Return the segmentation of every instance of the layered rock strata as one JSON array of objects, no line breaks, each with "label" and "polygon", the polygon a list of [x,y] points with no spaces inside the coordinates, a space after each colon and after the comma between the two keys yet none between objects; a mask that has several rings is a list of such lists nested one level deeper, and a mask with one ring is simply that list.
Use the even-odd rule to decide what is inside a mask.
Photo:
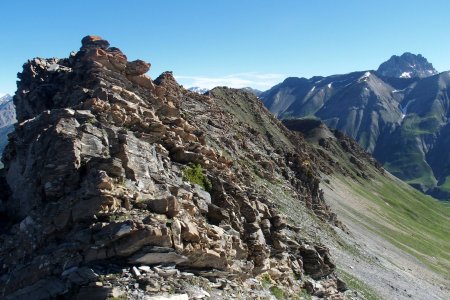
[{"label": "layered rock strata", "polygon": [[[79,297],[93,293],[104,299],[114,294],[126,294],[129,298],[167,292],[161,287],[167,278],[208,278],[213,281],[241,282],[264,273],[277,282],[284,282],[294,288],[303,286],[302,275],[309,275],[314,279],[336,282],[333,273],[335,266],[326,247],[305,239],[297,228],[289,224],[277,205],[277,195],[255,184],[255,177],[272,182],[282,182],[302,205],[309,207],[322,221],[339,224],[323,200],[317,176],[301,137],[292,134],[263,108],[256,98],[246,92],[228,89],[214,89],[207,95],[199,95],[183,89],[169,71],[153,80],[146,74],[151,65],[141,60],[128,61],[126,55],[99,37],[89,36],[82,39],[82,48],[65,59],[33,59],[24,64],[14,99],[18,123],[3,156],[5,168],[0,181],[2,186],[1,213],[4,220],[0,238],[0,294],[7,299],[43,299],[55,297]],[[284,137],[284,144],[278,144],[275,134],[260,134],[261,127],[252,127],[240,121],[231,108],[239,107],[238,97],[248,98],[251,106]],[[210,187],[193,184],[183,173],[194,166],[199,166]],[[336,288],[326,292],[336,298],[341,296]],[[130,285],[123,284],[125,276],[132,276]]]}]

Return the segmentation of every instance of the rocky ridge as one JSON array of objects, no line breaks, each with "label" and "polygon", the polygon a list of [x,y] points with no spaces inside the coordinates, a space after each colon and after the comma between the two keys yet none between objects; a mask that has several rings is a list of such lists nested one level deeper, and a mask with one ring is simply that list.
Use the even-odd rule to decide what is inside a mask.
[{"label": "rocky ridge", "polygon": [[[127,297],[131,299],[156,299],[155,295],[178,294],[179,299],[230,299],[236,297],[257,298],[264,295],[263,282],[292,298],[303,289],[314,295],[340,300],[346,285],[334,275],[335,266],[326,247],[309,239],[308,234],[290,222],[280,211],[279,196],[267,186],[280,184],[294,205],[308,208],[317,218],[316,229],[326,224],[341,225],[324,201],[313,162],[303,138],[289,131],[264,108],[257,98],[245,91],[217,88],[203,96],[183,89],[168,71],[154,80],[145,75],[151,65],[141,60],[129,61],[121,51],[99,37],[86,36],[78,52],[65,59],[33,59],[24,64],[14,99],[18,123],[3,154],[4,169],[0,176],[2,228],[0,238],[0,295],[6,299],[87,298]],[[200,168],[206,186],[194,185],[186,170]]]},{"label": "rocky ridge", "polygon": [[[377,174],[383,175],[385,171],[379,163],[355,141],[338,130],[328,128],[323,122],[317,119],[305,118],[301,119],[289,119],[283,120],[283,124],[289,129],[295,132],[301,133],[310,144],[320,146],[318,147],[312,147],[309,151],[314,153],[316,157],[320,157],[322,159],[315,162],[321,172],[327,175],[340,174],[348,178],[356,179],[371,179],[373,176],[370,171],[371,167],[375,169]],[[339,162],[336,158],[337,156],[346,163]]]}]

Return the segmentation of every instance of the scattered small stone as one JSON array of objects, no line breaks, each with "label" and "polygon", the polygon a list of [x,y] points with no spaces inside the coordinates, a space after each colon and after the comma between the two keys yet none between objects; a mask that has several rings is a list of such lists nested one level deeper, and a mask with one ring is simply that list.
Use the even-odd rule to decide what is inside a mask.
[{"label": "scattered small stone", "polygon": [[155,296],[147,298],[147,300],[189,300],[189,296],[186,294],[178,294],[174,295],[160,296]]},{"label": "scattered small stone", "polygon": [[193,294],[193,298],[195,299],[199,299],[208,298],[210,297],[210,294],[202,289],[200,288],[197,292]]},{"label": "scattered small stone", "polygon": [[147,273],[151,272],[151,268],[148,266],[139,266],[138,269]]},{"label": "scattered small stone", "polygon": [[187,272],[180,272],[180,276],[185,278],[190,277],[191,277],[195,276],[195,274]]},{"label": "scattered small stone", "polygon": [[140,277],[141,276],[141,272],[134,266],[132,268],[132,272],[136,277]]}]

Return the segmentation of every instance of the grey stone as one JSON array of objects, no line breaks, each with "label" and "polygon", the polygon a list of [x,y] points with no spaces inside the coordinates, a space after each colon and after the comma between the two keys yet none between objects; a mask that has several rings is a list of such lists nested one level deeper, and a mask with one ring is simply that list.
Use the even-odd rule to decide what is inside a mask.
[{"label": "grey stone", "polygon": [[67,288],[65,284],[60,280],[55,278],[51,278],[38,281],[30,286],[20,289],[13,293],[5,297],[5,299],[10,300],[25,300],[34,299],[38,300],[45,299],[54,298],[67,292]]},{"label": "grey stone", "polygon": [[148,253],[141,255],[137,257],[132,257],[130,260],[131,263],[136,263],[153,265],[158,264],[179,264],[187,261],[187,257],[181,255],[174,252],[170,252],[168,253]]},{"label": "grey stone", "polygon": [[176,294],[176,295],[158,296],[152,296],[146,299],[149,300],[189,300],[189,298],[188,294]]},{"label": "grey stone", "polygon": [[140,277],[142,275],[138,268],[137,269],[134,265],[132,268],[132,272],[136,277]]},{"label": "grey stone", "polygon": [[73,271],[68,274],[68,280],[76,284],[82,285],[96,280],[98,276],[93,270],[87,267],[81,267]]}]

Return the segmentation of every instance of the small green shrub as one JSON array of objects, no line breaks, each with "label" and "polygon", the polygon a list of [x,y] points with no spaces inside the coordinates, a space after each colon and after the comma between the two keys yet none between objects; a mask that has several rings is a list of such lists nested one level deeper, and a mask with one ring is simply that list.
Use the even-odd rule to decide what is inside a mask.
[{"label": "small green shrub", "polygon": [[269,274],[267,273],[265,273],[261,275],[261,283],[264,288],[268,288],[272,283],[272,280]]},{"label": "small green shrub", "polygon": [[298,296],[297,295],[297,299],[301,299],[310,300],[312,299],[312,296],[305,290],[307,289],[301,289],[301,290]]},{"label": "small green shrub", "polygon": [[270,289],[270,291],[275,298],[280,300],[285,299],[285,297],[284,293],[282,289],[276,286],[272,286]]},{"label": "small green shrub", "polygon": [[195,165],[191,165],[183,169],[182,174],[183,172],[183,178],[188,181],[192,183],[197,184],[203,188],[205,190],[209,192],[212,190],[212,185],[209,179],[204,175],[204,171],[201,165],[197,164]]}]

